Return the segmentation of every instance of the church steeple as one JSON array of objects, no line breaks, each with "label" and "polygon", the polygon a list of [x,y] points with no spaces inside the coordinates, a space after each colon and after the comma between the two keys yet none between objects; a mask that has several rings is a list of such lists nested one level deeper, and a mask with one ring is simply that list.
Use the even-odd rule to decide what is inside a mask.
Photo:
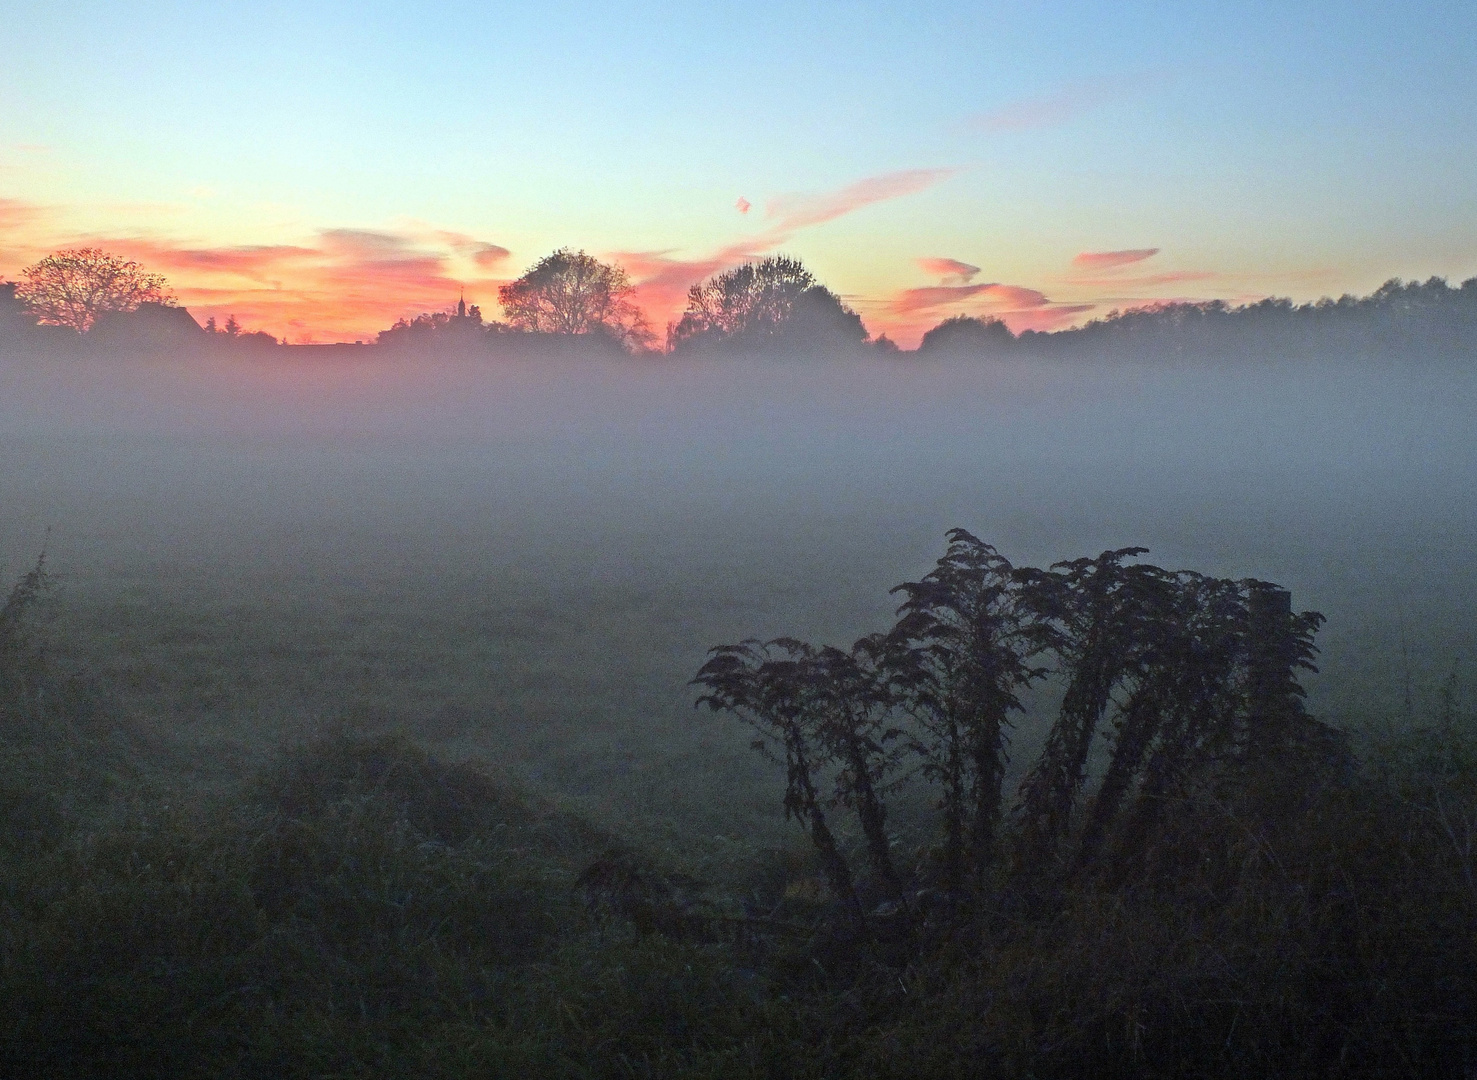
[{"label": "church steeple", "polygon": [[467,312],[464,296],[464,289],[462,291],[457,308],[457,318],[466,318]]}]

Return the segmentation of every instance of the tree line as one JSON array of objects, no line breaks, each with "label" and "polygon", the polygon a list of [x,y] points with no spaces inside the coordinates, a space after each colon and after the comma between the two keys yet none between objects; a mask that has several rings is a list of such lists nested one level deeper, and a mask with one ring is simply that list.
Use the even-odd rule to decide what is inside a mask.
[{"label": "tree line", "polygon": [[1051,332],[1025,331],[1016,336],[998,319],[960,316],[947,319],[924,335],[918,351],[920,355],[990,357],[1185,356],[1249,355],[1286,356],[1424,353],[1432,355],[1469,355],[1477,352],[1477,277],[1454,285],[1434,276],[1423,282],[1390,279],[1368,296],[1346,295],[1298,305],[1285,298],[1270,298],[1238,306],[1221,301],[1167,303],[1112,313],[1078,327]]},{"label": "tree line", "polygon": [[[581,351],[701,353],[855,351],[899,352],[885,334],[872,339],[860,316],[797,259],[782,255],[751,261],[713,275],[689,289],[685,310],[660,340],[635,302],[635,287],[624,269],[578,250],[562,248],[543,257],[498,292],[504,319],[485,321],[479,306],[465,304],[400,320],[377,336],[377,344],[394,347],[445,345],[506,348],[524,344],[576,346]],[[1013,332],[997,318],[962,315],[948,318],[924,334],[918,357],[1021,357],[1283,355],[1420,352],[1455,356],[1477,352],[1477,277],[1456,285],[1434,276],[1425,282],[1389,281],[1367,297],[1346,296],[1299,305],[1278,297],[1236,307],[1223,301],[1171,303],[1120,311],[1067,330]],[[277,343],[268,333],[244,330],[232,315],[221,328],[212,316],[202,328],[178,305],[164,278],[135,262],[93,247],[62,250],[25,268],[17,282],[0,282],[0,340],[65,340],[80,334],[116,342],[201,340],[268,345]]]},{"label": "tree line", "polygon": [[[546,339],[590,337],[629,352],[653,350],[659,341],[633,300],[634,288],[624,268],[603,262],[584,252],[564,248],[545,256],[519,278],[498,290],[505,321],[485,323],[477,306],[425,314],[400,322],[378,336],[381,344],[395,345],[448,339],[466,341],[481,335],[496,341],[514,335],[535,335]],[[798,259],[776,255],[719,273],[689,288],[686,311],[666,330],[665,351],[675,353],[861,347],[870,339],[859,315],[816,279]]]}]

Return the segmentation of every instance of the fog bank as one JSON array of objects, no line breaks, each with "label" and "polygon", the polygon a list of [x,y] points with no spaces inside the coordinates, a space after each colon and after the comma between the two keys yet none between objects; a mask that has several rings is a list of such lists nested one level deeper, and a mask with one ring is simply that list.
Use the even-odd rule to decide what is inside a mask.
[{"label": "fog bank", "polygon": [[4,355],[0,360],[0,546],[12,574],[46,541],[74,605],[129,590],[138,603],[196,603],[308,621],[330,635],[371,595],[425,633],[453,630],[467,605],[566,651],[581,634],[580,606],[614,605],[623,616],[546,672],[539,698],[549,710],[571,694],[598,711],[601,692],[635,695],[648,712],[678,710],[690,700],[684,684],[709,644],[785,632],[839,642],[887,624],[890,585],[928,570],[950,525],[966,526],[1018,563],[1044,563],[1138,543],[1162,566],[1282,582],[1298,604],[1329,615],[1314,703],[1336,711],[1399,701],[1401,634],[1422,694],[1473,648],[1477,372],[1458,364],[990,362],[899,359],[549,360],[170,357],[67,360]]}]

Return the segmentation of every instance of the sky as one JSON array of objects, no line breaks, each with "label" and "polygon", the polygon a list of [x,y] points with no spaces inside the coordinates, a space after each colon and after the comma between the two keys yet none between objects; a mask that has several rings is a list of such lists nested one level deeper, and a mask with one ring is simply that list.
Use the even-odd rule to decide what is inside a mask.
[{"label": "sky", "polygon": [[775,252],[798,257],[862,315],[869,329],[911,347],[927,328],[954,314],[1002,317],[1016,330],[1068,326],[1122,308],[1173,299],[1313,298],[1370,291],[1388,278],[1477,275],[1477,62],[1477,5],[1466,3],[808,3],[538,4],[46,2],[7,0],[0,38],[0,280],[62,246],[104,246],[163,274],[189,310],[297,341],[367,340],[399,318],[468,301],[497,317],[496,289],[556,247],[577,247],[625,266],[657,331],[679,315],[687,287],[711,273]]}]

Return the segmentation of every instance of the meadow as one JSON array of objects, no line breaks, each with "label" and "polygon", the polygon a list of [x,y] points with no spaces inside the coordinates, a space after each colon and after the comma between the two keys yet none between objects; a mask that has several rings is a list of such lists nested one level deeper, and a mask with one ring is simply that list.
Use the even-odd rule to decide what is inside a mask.
[{"label": "meadow", "polygon": [[[793,946],[771,942],[761,963],[724,935],[632,935],[577,900],[580,871],[614,852],[664,889],[696,889],[708,918],[735,918],[745,897],[797,924],[816,916],[814,856],[780,805],[784,776],[754,753],[737,719],[695,710],[692,680],[712,645],[784,634],[843,645],[893,619],[890,586],[928,571],[950,526],[965,526],[1016,562],[1038,565],[1140,543],[1160,566],[1275,581],[1326,618],[1309,710],[1356,735],[1367,768],[1400,757],[1416,729],[1454,731],[1474,643],[1477,372],[1460,362],[962,362],[917,360],[500,361],[334,354],[318,358],[0,357],[0,549],[13,582],[43,549],[56,585],[33,612],[53,694],[36,731],[66,730],[56,760],[45,736],[15,736],[41,787],[78,794],[43,822],[7,902],[30,911],[49,960],[8,940],[7,994],[41,1041],[65,1006],[23,1000],[44,967],[79,978],[117,965],[65,940],[90,917],[122,941],[120,910],[211,890],[230,947],[194,940],[189,902],[128,948],[166,972],[153,1010],[98,994],[77,1069],[102,1069],[110,1024],[163,1016],[131,1067],[176,1044],[181,1075],[224,1053],[236,1074],[474,1074],[478,1069],[592,1075],[786,1075],[882,1074],[949,1074],[963,1058],[915,1059],[932,1025],[1001,988],[950,982],[978,956],[946,968],[902,964],[899,985],[928,980],[948,1009],[879,1026],[875,985],[853,971],[818,990],[795,972]],[[1051,1056],[1050,987],[1072,982],[1070,959],[1038,925],[1038,949],[1030,1012],[1044,1048],[1035,1058],[984,1023],[979,1062],[1002,1074],[1073,1075],[1069,1060]],[[1062,918],[1071,935],[1120,922],[1124,970],[1142,973],[1152,922],[1104,897],[1077,897]],[[1034,755],[1060,694],[1047,686],[1029,696],[1015,732],[1009,790]],[[1145,1072],[1132,1015],[1104,1005],[1105,1061]],[[338,870],[373,851],[386,900],[373,918],[342,899],[365,894]],[[49,893],[39,875],[48,865],[109,886],[119,907]],[[355,958],[321,985],[263,985],[326,954]],[[1294,1072],[1272,1037],[1226,1073]],[[1213,1038],[1171,1062],[1157,1046],[1158,1073],[1191,1076]],[[905,847],[927,799],[904,793],[894,819]],[[332,925],[366,937],[340,948],[291,936]],[[1320,806],[1324,828],[1374,811]],[[1192,916],[1173,903],[1160,927],[1171,939]],[[1027,940],[991,941],[978,953],[1028,954]],[[260,882],[295,882],[272,908]],[[161,885],[156,863],[196,858]],[[415,909],[420,880],[446,906]],[[1437,934],[1471,916],[1444,908]],[[443,943],[426,926],[465,927]],[[854,1059],[825,1040],[859,1041]]]}]

